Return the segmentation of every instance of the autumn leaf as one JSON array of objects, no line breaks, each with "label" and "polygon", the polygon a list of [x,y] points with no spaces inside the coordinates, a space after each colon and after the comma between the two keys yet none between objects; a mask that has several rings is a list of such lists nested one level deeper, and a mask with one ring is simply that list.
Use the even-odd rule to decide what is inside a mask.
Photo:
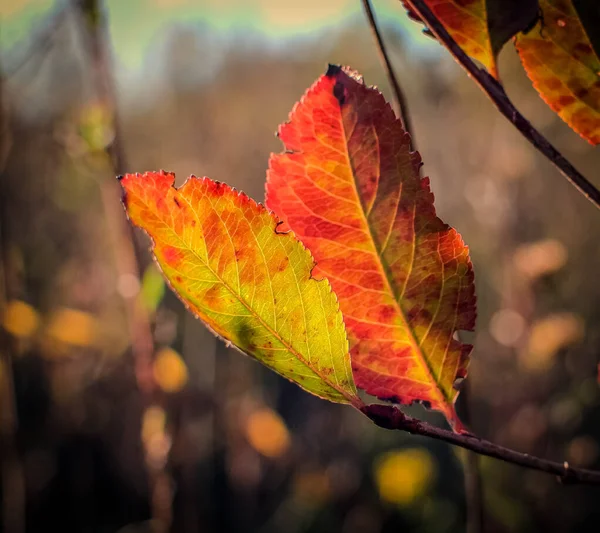
[{"label": "autumn leaf", "polygon": [[333,66],[309,90],[292,111],[289,122],[280,127],[279,135],[287,151],[271,157],[267,181],[267,206],[283,219],[309,249],[318,263],[315,272],[328,278],[338,296],[349,336],[354,377],[358,386],[370,394],[404,404],[421,401],[443,412],[456,429],[462,429],[454,408],[457,392],[453,386],[456,379],[465,377],[471,347],[456,340],[455,331],[474,329],[475,309],[473,273],[468,251],[459,234],[436,217],[428,178],[419,178],[420,155],[409,150],[410,140],[379,91],[366,86],[348,71]]},{"label": "autumn leaf", "polygon": [[523,64],[536,89],[547,104],[574,130],[593,145],[600,143],[600,59],[591,42],[579,18],[571,0],[540,0],[542,18],[530,32],[517,36],[516,45]]},{"label": "autumn leaf", "polygon": [[154,256],[171,287],[194,314],[203,320],[212,331],[309,392],[332,401],[360,406],[352,376],[345,330],[338,303],[328,281],[313,279],[314,260],[292,233],[276,232],[279,221],[261,205],[224,184],[191,176],[178,190],[174,186],[175,175],[161,171],[127,175],[121,179],[127,213],[132,222],[145,230],[152,239]]},{"label": "autumn leaf", "polygon": [[[424,0],[427,5],[453,38],[466,54],[482,63],[489,73],[498,79],[498,73],[496,59],[498,54],[504,45],[519,32],[529,27],[535,20],[538,13],[537,0]],[[402,1],[410,17],[417,21],[421,20],[408,1]]]}]

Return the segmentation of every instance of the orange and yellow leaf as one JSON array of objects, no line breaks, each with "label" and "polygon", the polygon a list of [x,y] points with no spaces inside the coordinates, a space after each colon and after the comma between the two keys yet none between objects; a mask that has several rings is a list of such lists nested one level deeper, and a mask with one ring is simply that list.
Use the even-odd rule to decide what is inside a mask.
[{"label": "orange and yellow leaf", "polygon": [[594,145],[600,144],[600,59],[594,49],[571,0],[540,0],[542,18],[530,32],[517,36],[516,45],[523,64],[536,89],[547,104],[577,133]]},{"label": "orange and yellow leaf", "polygon": [[[496,54],[493,48],[488,28],[486,5],[486,0],[469,0],[465,1],[453,0],[425,0],[427,5],[466,54],[480,62],[494,77],[498,77],[496,61]],[[412,18],[419,20],[419,18],[407,2],[403,2]]]},{"label": "orange and yellow leaf", "polygon": [[[537,0],[423,0],[429,8],[464,52],[471,57],[477,60],[498,80],[498,74],[496,58],[503,46],[519,32],[531,26],[535,21],[538,14]],[[411,18],[420,21],[419,17],[407,1],[402,0]]]},{"label": "orange and yellow leaf", "polygon": [[172,288],[194,314],[203,320],[211,330],[245,352],[313,394],[336,402],[360,405],[352,376],[346,333],[337,300],[328,281],[313,279],[314,260],[292,233],[276,232],[279,221],[261,205],[224,184],[191,176],[178,190],[174,186],[175,174],[160,172],[129,174],[121,179],[127,213],[132,222],[145,230],[152,239],[155,258]]},{"label": "orange and yellow leaf", "polygon": [[472,268],[467,249],[458,233],[436,217],[428,179],[419,177],[420,156],[409,149],[409,138],[380,93],[338,67],[330,67],[293,109],[289,122],[280,127],[279,134],[287,152],[271,156],[267,182],[267,204],[311,251],[317,262],[315,272],[328,278],[338,296],[349,336],[354,377],[358,386],[370,394],[400,403],[424,402],[443,412],[456,429],[461,427],[454,409],[456,379],[465,377],[471,347],[455,339],[456,330],[473,330],[475,321],[475,300]]}]

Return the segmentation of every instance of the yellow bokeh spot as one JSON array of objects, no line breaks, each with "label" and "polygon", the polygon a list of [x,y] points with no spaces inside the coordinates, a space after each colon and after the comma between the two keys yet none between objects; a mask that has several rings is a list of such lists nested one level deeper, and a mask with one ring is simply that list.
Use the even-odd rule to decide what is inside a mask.
[{"label": "yellow bokeh spot", "polygon": [[272,458],[278,457],[284,454],[289,448],[291,444],[291,438],[288,430],[284,422],[279,415],[269,408],[262,408],[252,413],[249,417],[246,424],[246,435],[252,447],[264,456]]},{"label": "yellow bokeh spot", "polygon": [[142,421],[141,435],[142,441],[146,444],[157,436],[164,434],[166,423],[166,413],[161,407],[151,406],[144,413]]},{"label": "yellow bokeh spot", "polygon": [[104,150],[114,139],[114,129],[112,123],[112,114],[108,105],[99,101],[84,107],[81,112],[79,119],[79,134],[91,152]]},{"label": "yellow bokeh spot", "polygon": [[185,386],[188,380],[188,371],[184,361],[178,353],[170,348],[163,348],[156,354],[153,366],[154,377],[159,387],[166,392],[171,393],[179,391]]},{"label": "yellow bokeh spot", "polygon": [[147,408],[143,415],[141,431],[141,437],[146,453],[146,459],[152,468],[164,468],[171,445],[171,439],[167,432],[167,415],[164,409],[155,405]]},{"label": "yellow bokeh spot", "polygon": [[37,330],[39,323],[39,316],[36,310],[31,306],[23,301],[13,300],[7,304],[2,317],[2,325],[7,332],[16,337],[25,338],[32,336]]},{"label": "yellow bokeh spot", "polygon": [[385,501],[402,506],[410,504],[425,493],[435,476],[435,466],[430,454],[423,449],[414,449],[400,450],[388,452],[378,458],[375,465],[375,477],[380,496]]},{"label": "yellow bokeh spot", "polygon": [[95,343],[97,331],[97,323],[95,318],[90,314],[79,310],[67,308],[60,308],[52,313],[46,328],[46,336],[53,341],[72,346],[81,347],[89,346]]}]

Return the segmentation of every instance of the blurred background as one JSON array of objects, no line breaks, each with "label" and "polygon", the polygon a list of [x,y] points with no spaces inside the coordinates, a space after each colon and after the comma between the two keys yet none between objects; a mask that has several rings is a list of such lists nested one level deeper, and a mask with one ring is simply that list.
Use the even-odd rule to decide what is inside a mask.
[{"label": "blurred background", "polygon": [[[385,533],[398,532],[445,533],[466,531],[464,453],[442,443],[377,428],[351,409],[319,400],[215,340],[165,286],[150,257],[147,238],[127,225],[115,174],[161,168],[177,172],[179,183],[192,173],[224,181],[262,201],[268,155],[283,148],[273,134],[299,98],[330,63],[351,65],[390,97],[390,92],[358,0],[0,0],[0,245],[0,372],[1,530],[6,533],[61,532]],[[475,266],[479,316],[467,390],[458,403],[475,433],[518,450],[588,468],[600,468],[600,399],[597,370],[600,336],[600,214],[512,129],[441,47],[405,16],[400,1],[374,1],[414,121],[415,141],[433,185],[439,215],[463,234]],[[480,460],[486,532],[579,532],[600,530],[600,488],[559,485],[552,477],[484,458]],[[600,154],[555,117],[533,90],[510,45],[500,56],[500,69],[507,91],[520,110],[598,187]],[[411,414],[443,425],[439,416],[413,406]]]}]

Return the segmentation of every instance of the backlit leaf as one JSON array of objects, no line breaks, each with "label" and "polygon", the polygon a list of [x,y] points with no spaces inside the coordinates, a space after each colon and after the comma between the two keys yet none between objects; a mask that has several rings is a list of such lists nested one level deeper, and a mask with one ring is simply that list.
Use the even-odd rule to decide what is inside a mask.
[{"label": "backlit leaf", "polygon": [[592,144],[600,144],[600,58],[582,24],[571,0],[540,0],[542,18],[530,32],[518,36],[516,42],[517,48],[524,66],[536,89],[544,100],[569,126]]},{"label": "backlit leaf", "polygon": [[[496,58],[503,46],[518,32],[527,28],[534,22],[538,13],[537,0],[424,0],[427,5],[453,38],[466,54],[480,62],[494,77],[498,78]],[[419,20],[418,16],[407,1],[402,1],[412,19]]]},{"label": "backlit leaf", "polygon": [[318,281],[311,276],[314,260],[293,234],[276,232],[279,221],[262,206],[226,185],[203,178],[190,177],[179,189],[173,188],[175,176],[168,172],[125,175],[120,181],[126,193],[124,201],[130,220],[151,235],[155,258],[172,288],[194,314],[201,318],[214,332],[285,377],[312,393],[335,402],[359,404],[352,376],[345,329],[336,298],[327,280]]},{"label": "backlit leaf", "polygon": [[317,262],[315,272],[328,278],[338,296],[351,343],[352,364],[357,385],[372,395],[406,404],[419,400],[442,412],[457,429],[461,427],[453,407],[457,393],[453,386],[455,379],[465,377],[471,346],[462,344],[454,338],[456,330],[472,330],[475,322],[475,301],[472,269],[467,249],[458,233],[436,217],[428,178],[419,178],[420,155],[409,151],[409,138],[381,94],[337,67],[330,67],[329,71],[316,82],[292,111],[289,122],[280,127],[279,134],[287,152],[272,156],[267,181],[267,206],[280,216],[311,251]]}]

